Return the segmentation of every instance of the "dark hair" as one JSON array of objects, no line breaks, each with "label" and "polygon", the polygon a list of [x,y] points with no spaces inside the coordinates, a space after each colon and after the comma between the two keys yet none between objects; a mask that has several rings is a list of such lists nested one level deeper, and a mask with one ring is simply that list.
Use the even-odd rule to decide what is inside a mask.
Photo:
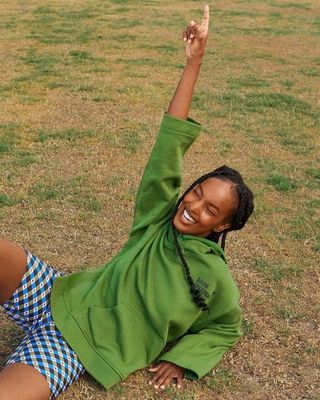
[{"label": "dark hair", "polygon": [[204,311],[209,309],[203,298],[199,290],[195,285],[190,272],[189,267],[185,259],[180,245],[178,239],[178,234],[176,229],[174,226],[173,221],[179,207],[185,195],[202,182],[209,178],[214,177],[231,183],[237,197],[238,203],[230,220],[230,227],[221,232],[214,232],[205,238],[218,243],[221,236],[221,246],[223,250],[225,248],[226,236],[229,231],[238,230],[243,228],[254,209],[253,199],[253,195],[251,191],[244,182],[242,177],[239,172],[225,165],[224,165],[200,177],[190,186],[178,200],[174,209],[172,217],[172,222],[174,243],[180,260],[185,272],[189,284],[192,297],[197,306]]}]

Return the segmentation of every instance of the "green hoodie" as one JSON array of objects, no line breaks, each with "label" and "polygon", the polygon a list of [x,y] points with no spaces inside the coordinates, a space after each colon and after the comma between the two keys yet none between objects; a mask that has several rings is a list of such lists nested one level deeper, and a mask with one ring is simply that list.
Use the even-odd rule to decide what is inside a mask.
[{"label": "green hoodie", "polygon": [[210,308],[209,312],[203,312],[194,304],[185,274],[174,247],[171,220],[171,215],[179,194],[183,156],[199,134],[201,126],[191,119],[182,121],[165,113],[158,136],[138,190],[133,223],[129,238],[120,253],[104,266],[58,278],[54,282],[51,299],[52,314],[57,327],[79,358],[86,370],[107,389],[138,369],[146,367],[159,355],[168,341],[178,339],[174,347],[159,358],[186,368],[186,377],[199,378],[207,373],[218,363],[225,352],[236,343],[240,336],[241,310],[238,304],[239,293],[225,261],[223,251],[219,245],[204,238],[191,235],[179,234],[179,240],[194,280]]}]

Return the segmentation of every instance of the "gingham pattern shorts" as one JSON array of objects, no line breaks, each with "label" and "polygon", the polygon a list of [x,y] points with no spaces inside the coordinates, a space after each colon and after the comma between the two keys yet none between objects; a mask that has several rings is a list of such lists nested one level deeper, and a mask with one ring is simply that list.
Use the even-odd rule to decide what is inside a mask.
[{"label": "gingham pattern shorts", "polygon": [[54,399],[68,387],[72,383],[80,377],[85,371],[77,356],[64,340],[61,334],[57,328],[52,318],[50,304],[50,297],[53,283],[57,276],[65,275],[42,261],[27,251],[27,270],[23,277],[20,285],[9,300],[2,305],[7,315],[24,330],[25,335],[22,341],[12,355],[7,359],[6,364],[22,363],[30,365],[39,371],[46,379],[50,387],[51,395],[50,399]]}]

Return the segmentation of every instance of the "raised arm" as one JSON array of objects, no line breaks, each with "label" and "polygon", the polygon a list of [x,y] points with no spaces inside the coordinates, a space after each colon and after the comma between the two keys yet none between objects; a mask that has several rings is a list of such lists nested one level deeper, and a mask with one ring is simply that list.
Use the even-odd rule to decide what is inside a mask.
[{"label": "raised arm", "polygon": [[204,8],[204,13],[202,22],[199,26],[195,21],[191,21],[190,24],[183,33],[183,39],[186,43],[186,49],[187,63],[168,109],[168,114],[181,119],[187,119],[192,99],[193,91],[198,77],[204,54],[207,40],[209,24],[209,7],[207,4]]},{"label": "raised arm", "polygon": [[209,15],[209,8],[205,5],[203,21],[200,26],[192,21],[183,33],[183,39],[186,44],[186,52],[187,60],[186,65],[168,110],[164,115],[157,138],[150,157],[145,169],[138,191],[136,199],[133,224],[127,244],[134,243],[141,238],[146,228],[153,224],[157,224],[167,219],[171,214],[179,194],[181,182],[182,161],[185,154],[200,132],[201,126],[188,117],[193,92],[204,54],[208,31]]}]

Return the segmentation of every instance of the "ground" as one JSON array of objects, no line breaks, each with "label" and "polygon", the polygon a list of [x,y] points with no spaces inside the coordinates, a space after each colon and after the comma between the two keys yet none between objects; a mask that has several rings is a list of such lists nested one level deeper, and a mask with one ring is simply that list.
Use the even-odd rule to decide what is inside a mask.
[{"label": "ground", "polygon": [[[211,24],[207,50],[190,115],[204,125],[204,132],[187,154],[184,167],[184,188],[204,173],[224,164],[239,169],[254,192],[256,208],[253,218],[243,231],[229,234],[225,251],[231,270],[241,292],[241,304],[244,310],[244,337],[212,372],[198,382],[187,382],[183,390],[169,388],[159,395],[147,385],[148,371],[139,371],[107,392],[87,375],[61,396],[61,400],[78,399],[153,399],[178,400],[293,399],[320,400],[319,343],[320,162],[319,142],[320,10],[318,1],[274,0],[216,0],[211,6]],[[0,83],[0,211],[1,235],[19,243],[58,269],[70,272],[103,264],[119,251],[127,237],[131,222],[136,190],[153,143],[163,110],[167,107],[184,65],[184,53],[180,33],[190,20],[201,18],[203,2],[199,1],[72,0],[64,2],[10,0],[1,2]],[[22,333],[0,312],[0,366],[20,341]]]}]

